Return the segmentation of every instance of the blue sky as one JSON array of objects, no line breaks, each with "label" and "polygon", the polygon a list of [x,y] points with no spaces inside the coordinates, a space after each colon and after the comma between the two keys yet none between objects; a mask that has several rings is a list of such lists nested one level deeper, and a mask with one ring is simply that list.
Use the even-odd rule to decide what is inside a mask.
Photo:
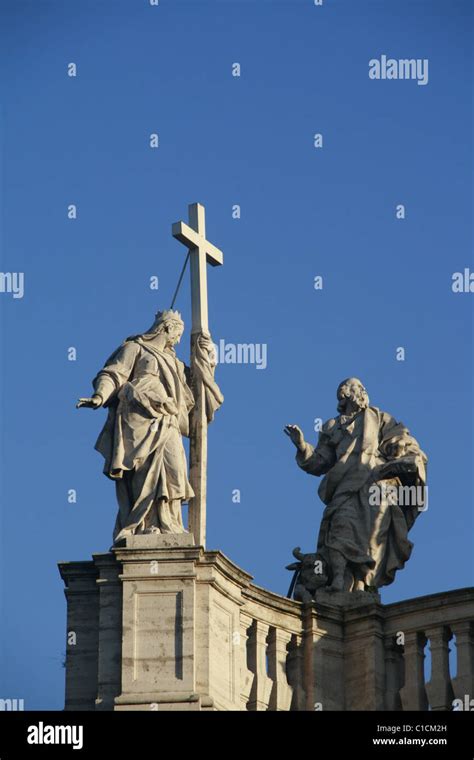
[{"label": "blue sky", "polygon": [[[77,397],[90,394],[90,380],[122,338],[150,327],[156,309],[169,306],[186,251],[171,235],[171,222],[186,218],[188,202],[206,205],[208,238],[224,251],[224,266],[208,272],[210,324],[214,340],[268,345],[268,368],[233,364],[219,366],[217,376],[226,400],[209,432],[208,548],[221,550],[266,588],[286,595],[291,575],[285,569],[295,545],[312,552],[323,508],[316,494],[319,481],[296,468],[293,445],[281,432],[287,422],[297,422],[314,443],[313,420],[335,415],[337,385],[345,376],[360,376],[373,403],[405,422],[429,456],[429,507],[413,528],[414,553],[406,568],[381,595],[385,603],[473,584],[472,440],[472,294],[451,292],[452,273],[472,268],[472,4],[466,0],[327,0],[318,8],[309,0],[277,2],[166,2],[152,8],[147,0],[3,0],[1,7],[1,270],[26,273],[23,299],[1,293],[2,470],[1,553],[2,583],[0,697],[24,698],[26,709],[61,709],[63,704],[66,609],[57,561],[86,559],[109,548],[116,509],[113,485],[102,475],[102,461],[93,447],[106,413],[74,409]],[[381,56],[429,59],[429,82],[368,79],[368,61]],[[190,298],[187,276],[176,302],[189,328]],[[396,204],[406,205],[406,219],[395,219]],[[159,149],[149,148],[149,134],[159,133]],[[67,219],[68,204],[77,204],[77,220]],[[313,134],[323,133],[323,149],[313,147]],[[77,504],[68,504],[68,489],[77,489]],[[69,62],[77,63],[77,77],[66,76]],[[405,362],[395,361],[398,346],[406,348]],[[148,287],[151,276],[159,276],[159,292]],[[189,332],[181,345],[181,357],[187,358]],[[232,219],[232,205],[241,205],[241,219]],[[323,290],[313,289],[316,275],[323,276]],[[241,77],[231,76],[234,62],[241,64]],[[68,361],[68,347],[77,349],[77,361]],[[232,490],[241,490],[241,503],[232,502]]]}]

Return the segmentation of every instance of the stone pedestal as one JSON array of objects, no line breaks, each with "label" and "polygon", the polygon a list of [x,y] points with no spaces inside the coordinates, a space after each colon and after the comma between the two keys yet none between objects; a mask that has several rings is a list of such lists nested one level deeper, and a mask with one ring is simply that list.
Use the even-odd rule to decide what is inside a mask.
[{"label": "stone pedestal", "polygon": [[68,638],[73,642],[67,649],[66,709],[107,710],[223,710],[240,709],[240,608],[243,604],[241,590],[251,579],[219,553],[207,552],[196,546],[192,535],[150,535],[131,536],[107,554],[94,555],[92,563],[60,563],[60,572],[65,582],[68,602]]}]

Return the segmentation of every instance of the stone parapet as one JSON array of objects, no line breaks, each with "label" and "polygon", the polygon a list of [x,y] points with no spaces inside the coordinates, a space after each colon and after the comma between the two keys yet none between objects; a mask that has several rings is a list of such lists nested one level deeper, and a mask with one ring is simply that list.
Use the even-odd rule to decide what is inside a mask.
[{"label": "stone parapet", "polygon": [[[59,563],[67,600],[66,710],[236,710],[240,711],[369,710],[452,710],[453,699],[468,701],[474,697],[474,589],[466,588],[385,605],[372,593],[336,594],[320,591],[314,604],[302,604],[254,585],[252,577],[221,553],[195,546],[191,534],[162,536],[150,534],[128,539],[108,553],[94,555],[92,561]],[[455,677],[450,671],[449,645],[455,640],[457,668]],[[425,678],[425,646],[430,645],[431,674]]]}]

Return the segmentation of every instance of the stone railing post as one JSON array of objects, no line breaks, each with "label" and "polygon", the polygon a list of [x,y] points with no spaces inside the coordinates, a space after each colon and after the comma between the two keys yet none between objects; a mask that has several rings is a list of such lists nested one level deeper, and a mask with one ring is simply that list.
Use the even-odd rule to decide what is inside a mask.
[{"label": "stone railing post", "polygon": [[293,691],[288,682],[286,665],[287,661],[288,653],[287,647],[291,639],[291,634],[286,631],[271,627],[268,639],[268,673],[270,678],[273,682],[269,703],[269,710],[279,710],[288,711],[290,708]]},{"label": "stone railing post", "polygon": [[254,677],[248,705],[249,711],[264,711],[268,709],[270,695],[273,683],[267,674],[266,662],[267,652],[267,638],[269,626],[260,621],[254,620],[250,630],[249,643],[249,668],[253,672]]},{"label": "stone railing post", "polygon": [[241,611],[240,614],[240,630],[239,634],[240,660],[240,682],[241,704],[241,709],[245,711],[248,709],[248,704],[254,679],[254,673],[248,669],[248,631],[252,624],[252,619],[247,615]]},{"label": "stone railing post", "polygon": [[451,624],[452,631],[456,638],[457,666],[456,677],[452,679],[452,683],[454,694],[456,698],[462,700],[464,705],[474,699],[474,624],[468,620]]},{"label": "stone railing post", "polygon": [[303,686],[304,680],[304,667],[303,644],[300,636],[292,634],[287,661],[287,674],[288,680],[293,692],[293,697],[291,707],[294,711],[306,711],[306,694]]},{"label": "stone railing post", "polygon": [[415,711],[423,711],[428,709],[428,701],[426,693],[424,677],[424,649],[427,640],[423,632],[410,631],[405,634],[404,656],[405,666],[405,683],[400,692],[401,703],[404,711],[414,710]]},{"label": "stone railing post", "polygon": [[402,649],[400,645],[396,643],[395,637],[392,636],[385,639],[385,709],[391,711],[398,711],[402,710],[402,706],[400,696],[400,690],[403,686],[404,674],[404,665]]},{"label": "stone railing post", "polygon": [[429,640],[431,656],[431,678],[426,684],[426,690],[430,706],[433,711],[447,711],[451,709],[454,694],[451,684],[449,668],[449,642],[452,637],[451,631],[445,626],[438,626],[433,628],[425,629],[425,633]]}]

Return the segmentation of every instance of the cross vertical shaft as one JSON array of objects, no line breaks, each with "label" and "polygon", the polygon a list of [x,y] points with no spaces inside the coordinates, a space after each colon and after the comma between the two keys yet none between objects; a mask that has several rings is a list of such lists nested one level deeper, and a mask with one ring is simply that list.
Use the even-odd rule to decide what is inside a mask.
[{"label": "cross vertical shaft", "polygon": [[195,398],[195,405],[190,416],[190,482],[195,494],[194,498],[190,500],[189,509],[188,530],[193,533],[196,545],[205,546],[206,539],[207,453],[207,426],[205,392],[202,382],[194,372],[196,357],[196,342],[201,333],[209,335],[207,285],[207,263],[215,266],[223,264],[223,253],[206,240],[205,229],[205,209],[200,203],[189,204],[189,225],[179,222],[173,224],[172,231],[173,236],[188,247],[190,256],[192,325],[191,330],[191,369],[194,375],[193,387]]}]

